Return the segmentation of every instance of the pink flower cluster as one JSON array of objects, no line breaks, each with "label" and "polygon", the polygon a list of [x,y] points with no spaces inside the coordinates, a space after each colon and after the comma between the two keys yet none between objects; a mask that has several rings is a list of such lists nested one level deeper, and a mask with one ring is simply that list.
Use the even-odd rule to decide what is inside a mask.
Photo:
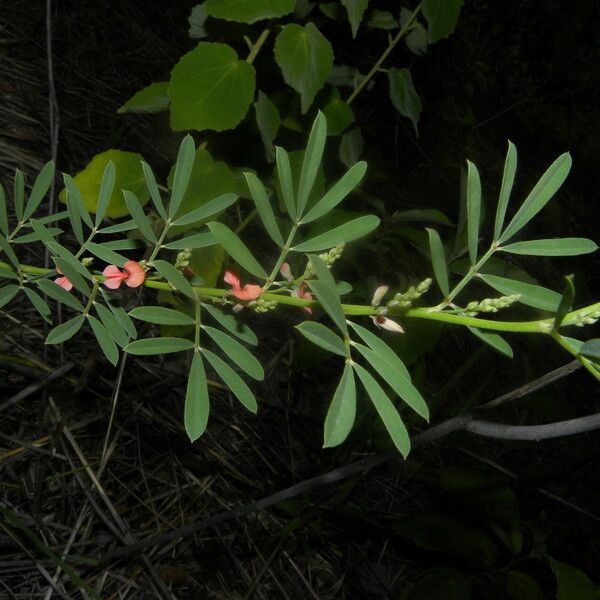
[{"label": "pink flower cluster", "polygon": [[[129,287],[133,288],[138,287],[144,282],[146,274],[143,268],[137,261],[130,260],[124,263],[123,270],[114,265],[109,265],[104,269],[102,274],[105,278],[103,282],[106,287],[113,290],[118,289],[123,282]],[[64,276],[61,269],[57,265],[56,270],[61,276],[55,279],[55,283],[69,292],[73,287],[73,284],[68,278]]]}]

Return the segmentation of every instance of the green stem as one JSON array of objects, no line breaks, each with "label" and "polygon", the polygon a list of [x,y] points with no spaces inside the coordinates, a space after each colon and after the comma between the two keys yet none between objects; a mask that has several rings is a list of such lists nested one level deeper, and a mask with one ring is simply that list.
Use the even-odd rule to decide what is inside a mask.
[{"label": "green stem", "polygon": [[171,226],[171,220],[169,219],[165,220],[165,225],[162,232],[157,241],[150,256],[145,263],[152,267],[153,261],[158,253],[162,247],[162,244],[166,236],[168,231]]},{"label": "green stem", "polygon": [[195,312],[195,350],[198,351],[200,350],[200,339],[201,317],[201,305],[200,301],[196,301]]},{"label": "green stem", "polygon": [[576,349],[562,336],[555,330],[553,330],[550,335],[561,347],[577,359],[592,376],[600,382],[600,371],[594,367],[590,360],[578,354]]},{"label": "green stem", "polygon": [[262,32],[257,40],[251,49],[249,54],[246,59],[246,63],[252,64],[254,61],[260,50],[266,41],[269,35],[271,30],[270,28],[265,28]]},{"label": "green stem", "polygon": [[422,7],[422,3],[419,3],[409,18],[406,24],[400,30],[396,36],[390,41],[388,46],[366,76],[362,80],[346,101],[347,104],[351,104],[354,99],[358,96],[380,69],[383,63],[398,43],[412,28],[414,22]]},{"label": "green stem", "polygon": [[290,232],[272,271],[268,277],[263,288],[263,293],[267,291],[272,284],[275,279],[280,268],[288,254],[290,250],[293,239],[296,233],[298,228],[298,224],[293,224],[290,230]]}]

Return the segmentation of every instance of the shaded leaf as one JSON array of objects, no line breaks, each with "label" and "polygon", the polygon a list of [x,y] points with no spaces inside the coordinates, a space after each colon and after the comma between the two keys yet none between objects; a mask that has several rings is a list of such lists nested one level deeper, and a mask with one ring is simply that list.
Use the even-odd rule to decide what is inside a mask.
[{"label": "shaded leaf", "polygon": [[348,132],[343,134],[338,153],[341,162],[348,168],[354,165],[359,159],[362,154],[364,145],[361,131],[358,127],[354,127]]},{"label": "shaded leaf", "polygon": [[292,174],[289,156],[286,150],[280,147],[276,147],[276,166],[278,178],[282,194],[286,209],[290,217],[294,220],[297,218],[297,213],[296,204]]},{"label": "shaded leaf", "polygon": [[339,135],[351,125],[355,120],[354,113],[351,107],[345,101],[341,99],[339,89],[333,88],[332,94],[326,105],[323,108],[323,113],[327,120],[327,136],[335,136]]},{"label": "shaded leaf", "polygon": [[275,149],[273,143],[281,124],[281,118],[278,110],[276,106],[269,98],[266,94],[259,90],[257,96],[257,100],[254,104],[256,121],[265,150],[266,160],[272,163],[275,159]]},{"label": "shaded leaf", "polygon": [[187,339],[172,337],[159,337],[157,338],[147,338],[134,341],[128,344],[124,349],[127,353],[135,355],[154,355],[180,352],[194,348],[194,343]]},{"label": "shaded leaf", "polygon": [[565,277],[565,284],[554,322],[554,329],[558,329],[561,325],[565,317],[572,307],[575,295],[574,276],[570,275]]},{"label": "shaded leaf", "polygon": [[170,100],[167,94],[169,82],[154,82],[137,92],[118,109],[117,113],[121,114],[126,113],[152,113],[163,112],[169,108]]},{"label": "shaded leaf", "polygon": [[202,359],[199,352],[194,352],[194,354],[188,378],[185,401],[184,416],[184,423],[187,434],[192,442],[199,438],[204,432],[207,425],[210,408],[210,403],[206,375]]},{"label": "shaded leaf", "polygon": [[0,183],[0,231],[6,238],[9,234],[9,228],[7,212],[6,197],[4,189]]},{"label": "shaded leaf", "polygon": [[343,340],[336,334],[328,328],[320,323],[310,321],[306,321],[294,327],[303,335],[303,336],[313,343],[329,352],[337,354],[344,357],[347,355]]},{"label": "shaded leaf", "polygon": [[167,220],[167,214],[156,180],[154,173],[150,166],[146,162],[142,161],[141,165],[147,187],[155,208],[162,219]]},{"label": "shaded leaf", "polygon": [[597,361],[600,360],[600,338],[597,338],[586,341],[579,350],[579,354],[591,359],[593,359]]},{"label": "shaded leaf", "polygon": [[102,260],[110,264],[113,264],[122,267],[129,259],[115,252],[110,248],[102,244],[98,244],[93,242],[86,242],[84,246],[88,251]]},{"label": "shaded leaf", "polygon": [[51,280],[45,279],[38,279],[36,284],[44,294],[59,302],[64,304],[75,310],[83,312],[85,307],[79,302],[75,296]]},{"label": "shaded leaf", "polygon": [[226,20],[251,24],[260,20],[282,17],[294,10],[295,0],[207,0],[201,5],[209,16]]},{"label": "shaded leaf", "polygon": [[364,13],[368,6],[370,0],[340,0],[342,4],[346,9],[351,26],[353,38],[355,38],[359,27],[363,17]]},{"label": "shaded leaf", "polygon": [[356,392],[353,368],[349,363],[346,362],[343,373],[330,404],[324,423],[324,439],[323,448],[329,448],[334,447],[340,444],[347,438],[354,424],[356,412]]},{"label": "shaded leaf", "polygon": [[500,353],[510,358],[513,358],[513,351],[510,346],[500,335],[468,326],[469,331],[478,338]]},{"label": "shaded leaf", "polygon": [[98,302],[94,302],[94,307],[102,323],[114,341],[122,348],[123,348],[129,343],[130,337],[127,331],[123,327],[112,311],[102,304]]},{"label": "shaded leaf", "polygon": [[295,252],[310,252],[328,249],[340,243],[344,243],[352,241],[362,237],[370,233],[379,226],[380,220],[376,215],[367,215],[352,220],[331,230],[305,241],[292,248]]},{"label": "shaded leaf", "polygon": [[506,212],[514,182],[517,165],[517,150],[513,143],[509,141],[504,167],[502,181],[495,218],[494,235],[494,240],[498,240],[501,234]]},{"label": "shaded leaf", "polygon": [[481,186],[479,173],[477,167],[469,161],[467,161],[468,168],[467,171],[467,225],[469,253],[471,264],[474,265],[477,261],[477,257],[479,230],[481,215]]},{"label": "shaded leaf", "polygon": [[113,339],[104,326],[94,317],[90,315],[86,315],[95,337],[101,349],[106,357],[113,365],[117,364],[119,356],[119,351]]},{"label": "shaded leaf", "polygon": [[449,36],[455,29],[464,0],[424,0],[423,5],[423,13],[428,23],[429,42],[434,43],[441,39]]},{"label": "shaded leaf", "polygon": [[414,87],[411,74],[409,70],[405,68],[402,69],[392,68],[388,71],[389,89],[389,94],[393,105],[401,115],[410,119],[413,125],[418,138],[418,124],[422,107],[421,100]]},{"label": "shaded leaf", "polygon": [[140,306],[129,311],[129,315],[134,318],[147,322],[166,325],[194,325],[195,321],[192,317],[179,311],[163,307],[155,306]]},{"label": "shaded leaf", "polygon": [[510,253],[523,255],[546,256],[572,256],[585,254],[595,252],[598,248],[597,244],[590,239],[582,238],[557,238],[555,239],[544,239],[519,242],[500,247],[497,249]]},{"label": "shaded leaf", "polygon": [[327,121],[323,113],[319,111],[311,129],[305,154],[304,155],[298,188],[297,201],[297,212],[298,216],[302,216],[315,181],[322,159],[327,133]]},{"label": "shaded leaf", "polygon": [[277,224],[273,210],[265,188],[262,183],[254,173],[246,172],[244,175],[256,207],[262,222],[269,236],[279,247],[283,247],[284,243],[281,233]]},{"label": "shaded leaf", "polygon": [[202,248],[215,245],[217,241],[211,232],[196,234],[185,237],[163,245],[164,248],[173,250],[194,249]]},{"label": "shaded leaf", "polygon": [[161,276],[165,279],[177,290],[181,292],[192,300],[196,301],[197,297],[190,283],[174,266],[167,262],[162,260],[154,260],[154,266]]},{"label": "shaded leaf", "polygon": [[55,175],[55,168],[54,163],[50,160],[42,169],[36,178],[23,214],[23,220],[25,220],[32,216],[49,190]]},{"label": "shaded leaf", "polygon": [[85,319],[84,315],[79,315],[55,327],[49,332],[45,342],[45,344],[59,344],[73,337],[81,328]]},{"label": "shaded leaf", "polygon": [[427,228],[431,258],[435,279],[445,298],[449,295],[449,282],[446,258],[444,248],[439,235],[437,231],[433,229]]},{"label": "shaded leaf", "polygon": [[171,190],[171,196],[168,209],[168,214],[170,218],[175,217],[186,193],[193,168],[196,154],[194,141],[191,135],[187,134],[182,141],[179,149],[176,163],[174,169],[172,183],[170,184]]},{"label": "shaded leaf", "polygon": [[203,308],[210,314],[212,318],[231,333],[243,341],[254,346],[258,344],[258,339],[252,330],[233,315],[224,312],[215,306],[208,304],[203,304]]},{"label": "shaded leaf", "polygon": [[480,274],[479,277],[493,288],[505,295],[520,294],[521,296],[519,302],[539,309],[556,312],[560,303],[561,295],[553,291],[543,287],[493,275],[484,275]]},{"label": "shaded leaf", "polygon": [[0,287],[0,308],[1,308],[8,304],[18,293],[20,289],[19,285],[11,284]]}]

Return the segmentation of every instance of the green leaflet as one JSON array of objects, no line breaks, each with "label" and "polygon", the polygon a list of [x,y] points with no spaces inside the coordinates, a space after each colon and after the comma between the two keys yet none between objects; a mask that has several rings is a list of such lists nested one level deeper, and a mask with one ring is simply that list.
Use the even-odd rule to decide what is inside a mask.
[{"label": "green leaflet", "polygon": [[278,18],[290,13],[294,10],[295,0],[207,0],[201,5],[209,16],[226,20],[250,24],[260,20]]},{"label": "green leaflet", "polygon": [[565,276],[565,285],[557,311],[554,323],[554,329],[557,330],[561,325],[567,313],[571,310],[575,296],[574,275]]},{"label": "green leaflet", "polygon": [[[0,288],[0,308],[1,308],[8,304],[17,295],[21,288],[17,285],[13,284],[8,284]],[[4,274],[1,275],[4,276]]]},{"label": "green leaflet", "polygon": [[135,194],[126,190],[123,190],[123,194],[129,214],[131,215],[138,229],[146,239],[150,241],[153,245],[157,243],[157,239],[150,223],[146,216],[140,203]]},{"label": "green leaflet", "polygon": [[289,156],[286,150],[280,147],[276,147],[276,166],[285,206],[288,213],[292,220],[297,219],[297,212],[294,189],[290,161]]},{"label": "green leaflet", "polygon": [[319,111],[311,129],[303,161],[298,188],[297,201],[297,210],[298,216],[302,216],[315,181],[321,162],[327,135],[327,120],[323,113]]},{"label": "green leaflet", "polygon": [[117,114],[132,113],[155,113],[164,111],[168,109],[170,102],[167,92],[168,88],[168,82],[154,82],[135,93],[129,100],[117,110]]},{"label": "green leaflet", "polygon": [[203,308],[207,311],[212,318],[231,333],[243,341],[251,345],[256,346],[258,343],[258,339],[252,330],[245,324],[232,315],[224,312],[220,309],[210,304],[203,304]]},{"label": "green leaflet", "polygon": [[415,89],[410,72],[407,68],[400,69],[392,68],[388,71],[389,89],[389,95],[393,105],[401,115],[410,119],[418,138],[418,124],[422,107],[421,99]]},{"label": "green leaflet", "polygon": [[23,214],[23,220],[26,220],[33,215],[44,197],[47,193],[54,179],[55,169],[54,163],[50,161],[41,170],[35,181]]},{"label": "green leaflet", "polygon": [[50,331],[46,339],[45,344],[59,344],[73,337],[81,328],[85,319],[84,315],[79,315],[57,326]]},{"label": "green leaflet", "polygon": [[199,351],[194,353],[188,379],[185,401],[184,416],[184,421],[185,429],[189,437],[192,442],[199,438],[204,432],[207,425],[210,408],[209,396],[206,375],[202,359]]},{"label": "green leaflet", "polygon": [[467,161],[468,168],[467,173],[467,214],[468,242],[470,261],[473,266],[477,261],[478,240],[481,214],[481,186],[479,173],[477,167],[469,161]]},{"label": "green leaflet", "polygon": [[245,269],[250,273],[261,279],[267,279],[267,274],[238,236],[225,225],[215,221],[208,223],[208,227],[216,239],[230,256]]},{"label": "green leaflet", "polygon": [[87,296],[91,296],[91,289],[77,270],[73,269],[72,263],[62,257],[54,257],[54,261],[56,264],[58,270],[59,268],[62,272],[78,291]]},{"label": "green leaflet", "polygon": [[478,338],[500,353],[512,359],[513,357],[513,351],[511,347],[500,335],[468,326],[469,331]]},{"label": "green leaflet", "polygon": [[320,323],[310,321],[306,321],[294,327],[306,338],[313,343],[326,350],[344,357],[347,355],[343,340],[331,330]]},{"label": "green leaflet", "polygon": [[182,141],[178,153],[171,190],[171,196],[168,209],[168,215],[171,219],[176,215],[187,189],[194,163],[195,157],[195,146],[193,138],[188,133]]},{"label": "green leaflet", "polygon": [[597,338],[586,341],[579,350],[579,354],[588,358],[592,359],[596,361],[600,361],[600,339]]},{"label": "green leaflet", "polygon": [[216,245],[217,241],[211,232],[195,234],[179,239],[164,245],[163,247],[167,249],[179,250],[188,249],[196,249]]},{"label": "green leaflet", "polygon": [[426,228],[429,236],[429,244],[432,263],[435,279],[445,298],[449,295],[449,283],[446,258],[444,248],[437,230]]},{"label": "green leaflet", "polygon": [[265,150],[265,155],[268,162],[271,163],[275,160],[275,149],[273,143],[281,125],[281,118],[277,107],[269,98],[266,94],[259,90],[257,96],[257,100],[254,104],[256,121]]},{"label": "green leaflet", "polygon": [[192,317],[179,311],[168,308],[157,306],[140,306],[129,311],[129,315],[134,318],[147,322],[164,325],[194,325],[195,321]]},{"label": "green leaflet", "polygon": [[557,238],[555,239],[543,239],[518,242],[500,247],[497,249],[510,253],[523,255],[546,256],[572,256],[585,254],[595,252],[598,248],[597,244],[590,239],[582,238]]},{"label": "green leaflet", "polygon": [[103,244],[99,244],[92,242],[86,242],[84,246],[88,251],[102,260],[110,264],[112,264],[121,267],[130,259],[119,254],[110,248]]},{"label": "green leaflet", "polygon": [[464,0],[423,0],[423,13],[428,23],[428,37],[429,43],[434,43],[441,39],[449,36],[454,30],[458,21],[459,14]]},{"label": "green leaflet", "polygon": [[254,173],[246,172],[244,176],[260,217],[267,232],[270,237],[279,247],[283,247],[284,241],[276,221],[272,207],[263,184]]},{"label": "green leaflet", "polygon": [[365,236],[373,231],[379,226],[380,220],[376,215],[366,215],[349,221],[327,232],[323,233],[303,242],[292,248],[293,251],[300,252],[311,252],[329,249],[338,244],[352,241]]},{"label": "green leaflet", "polygon": [[49,323],[52,323],[51,314],[50,309],[47,304],[40,295],[31,288],[25,287],[23,290],[33,306],[43,319]]},{"label": "green leaflet", "polygon": [[353,368],[350,364],[346,362],[342,376],[334,394],[327,413],[324,425],[324,440],[323,447],[326,448],[334,447],[342,443],[346,439],[352,428],[355,420],[356,410],[356,391]]},{"label": "green leaflet", "polygon": [[179,352],[194,348],[194,343],[187,339],[172,337],[160,337],[158,338],[147,338],[134,341],[128,344],[124,349],[127,353],[135,355],[153,355]]},{"label": "green leaflet", "polygon": [[493,275],[486,275],[480,274],[479,277],[493,288],[505,295],[520,294],[521,296],[519,302],[533,307],[552,312],[556,312],[560,303],[561,297],[558,293],[543,287]]},{"label": "green leaflet", "polygon": [[258,408],[255,396],[247,385],[239,375],[225,362],[219,357],[203,347],[201,351],[228,388],[238,399],[246,409],[255,414],[257,413]]},{"label": "green leaflet", "polygon": [[317,219],[326,214],[341,202],[360,182],[364,176],[367,166],[364,161],[360,161],[351,167],[334,185],[308,212],[301,220],[300,224],[307,224]]},{"label": "green leaflet", "polygon": [[218,214],[233,204],[237,201],[237,195],[233,193],[226,193],[217,197],[196,209],[189,212],[176,219],[173,223],[174,226],[191,225],[189,224],[197,223]]},{"label": "green leaflet", "polygon": [[116,365],[119,357],[119,351],[112,337],[102,323],[94,317],[90,315],[86,316],[99,345],[104,354],[111,364]]},{"label": "green leaflet", "polygon": [[153,203],[159,215],[165,220],[167,219],[167,214],[156,180],[155,176],[150,166],[143,160],[141,163],[145,181]]},{"label": "green leaflet", "polygon": [[340,0],[342,4],[346,9],[351,26],[353,39],[355,38],[364,14],[369,4],[369,0]]},{"label": "green leaflet", "polygon": [[[109,159],[104,169],[98,193],[96,209],[95,226],[98,227],[107,213],[107,210],[113,194],[116,174],[114,163]],[[77,185],[74,180],[73,183],[76,187]]]},{"label": "green leaflet", "polygon": [[513,143],[509,141],[507,153],[504,166],[502,182],[499,197],[495,218],[494,235],[494,240],[498,240],[501,234],[506,212],[514,182],[517,165],[517,150]]},{"label": "green leaflet", "polygon": [[114,341],[123,349],[129,342],[131,340],[129,335],[112,311],[102,304],[94,301],[94,308],[99,317],[101,322]]},{"label": "green leaflet", "polygon": [[382,388],[366,369],[355,363],[352,366],[358,375],[373,404],[384,424],[394,444],[405,459],[410,450],[410,439],[405,426],[398,412],[393,404]]},{"label": "green leaflet", "polygon": [[186,278],[171,264],[165,261],[159,260],[154,260],[154,266],[161,276],[165,279],[177,290],[181,292],[192,300],[196,301],[197,297],[192,286]]},{"label": "green leaflet", "polygon": [[264,379],[264,371],[262,366],[255,356],[250,352],[235,339],[221,331],[210,326],[202,325],[202,329],[208,334],[230,360],[244,371],[251,377],[260,381]]}]

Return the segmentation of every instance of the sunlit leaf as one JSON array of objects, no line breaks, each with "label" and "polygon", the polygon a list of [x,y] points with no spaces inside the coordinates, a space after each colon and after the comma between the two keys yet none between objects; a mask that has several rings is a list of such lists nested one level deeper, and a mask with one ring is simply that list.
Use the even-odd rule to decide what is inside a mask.
[{"label": "sunlit leaf", "polygon": [[49,332],[45,342],[47,344],[59,344],[73,337],[81,328],[85,319],[84,315],[79,315],[55,327]]},{"label": "sunlit leaf", "polygon": [[113,264],[122,267],[129,259],[121,255],[104,245],[91,242],[86,242],[84,246],[88,251],[102,260],[110,264]]},{"label": "sunlit leaf", "polygon": [[156,306],[141,306],[132,309],[128,314],[132,317],[147,322],[166,325],[194,325],[195,321],[192,317],[179,311],[168,308]]},{"label": "sunlit leaf", "polygon": [[141,165],[147,187],[155,207],[161,218],[165,220],[167,219],[167,214],[156,180],[154,173],[151,168],[146,162],[142,161]]},{"label": "sunlit leaf", "polygon": [[83,312],[84,311],[84,307],[73,294],[69,292],[53,281],[48,279],[38,279],[36,284],[44,294],[55,300],[64,304],[75,310]]},{"label": "sunlit leaf", "polygon": [[191,299],[195,301],[197,300],[197,296],[188,280],[174,266],[167,262],[162,260],[154,260],[154,266],[161,276],[165,279],[176,289]]},{"label": "sunlit leaf", "polygon": [[122,348],[123,348],[129,343],[130,337],[127,331],[123,327],[112,311],[102,304],[98,302],[94,302],[94,307],[102,323],[114,341]]},{"label": "sunlit leaf", "polygon": [[343,373],[330,404],[324,424],[324,440],[323,447],[326,448],[334,447],[342,443],[346,439],[352,428],[355,420],[356,410],[356,392],[353,368],[349,363],[346,363]]},{"label": "sunlit leaf", "polygon": [[311,342],[328,351],[345,357],[347,354],[343,340],[336,334],[328,328],[320,323],[309,321],[304,322],[295,326],[300,333]]},{"label": "sunlit leaf", "polygon": [[292,174],[289,156],[286,150],[280,147],[276,147],[276,165],[278,177],[282,192],[282,194],[286,209],[290,217],[294,220],[296,219],[297,213],[294,189]]},{"label": "sunlit leaf", "polygon": [[352,241],[360,238],[370,233],[379,226],[380,220],[376,215],[367,215],[352,220],[327,232],[305,241],[292,248],[295,252],[310,252],[328,249],[338,244]]},{"label": "sunlit leaf", "polygon": [[271,238],[278,246],[283,247],[284,243],[281,233],[277,224],[273,210],[265,188],[262,183],[254,173],[246,172],[244,175],[259,215],[268,234]]},{"label": "sunlit leaf", "polygon": [[254,346],[258,344],[258,339],[252,330],[233,315],[224,312],[215,306],[208,304],[203,304],[203,309],[207,311],[213,319],[219,323],[224,328],[243,341]]}]

